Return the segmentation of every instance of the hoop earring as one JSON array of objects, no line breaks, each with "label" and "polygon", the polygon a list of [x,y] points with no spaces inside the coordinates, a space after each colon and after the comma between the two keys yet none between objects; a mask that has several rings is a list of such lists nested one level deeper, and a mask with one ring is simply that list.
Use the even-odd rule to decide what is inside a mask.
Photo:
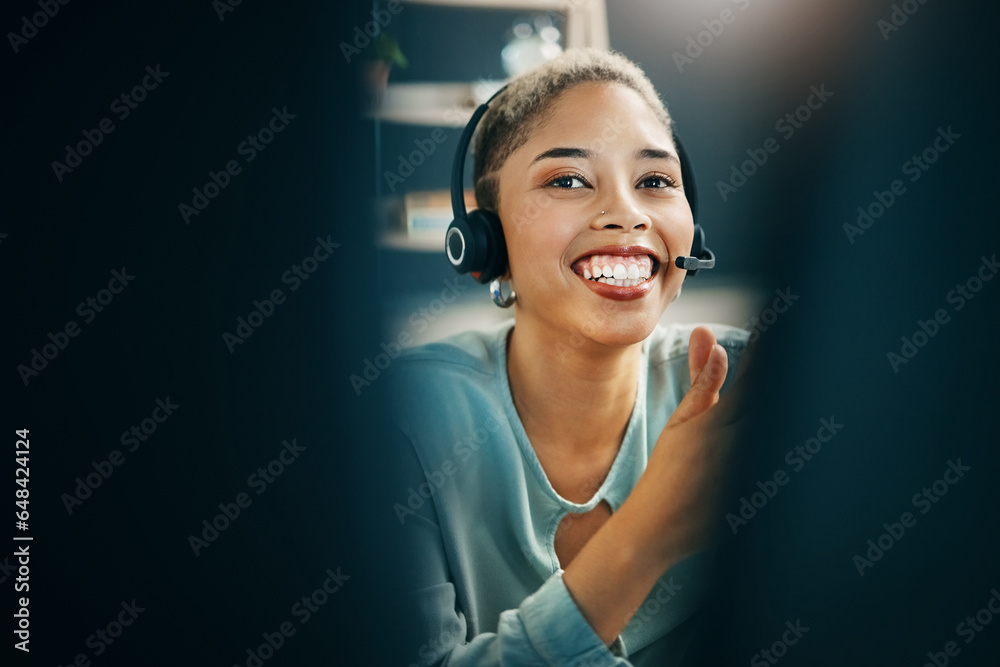
[{"label": "hoop earring", "polygon": [[512,288],[509,295],[506,298],[501,295],[502,282],[499,278],[492,280],[489,287],[493,303],[502,308],[508,308],[513,305],[516,299],[516,293]]}]

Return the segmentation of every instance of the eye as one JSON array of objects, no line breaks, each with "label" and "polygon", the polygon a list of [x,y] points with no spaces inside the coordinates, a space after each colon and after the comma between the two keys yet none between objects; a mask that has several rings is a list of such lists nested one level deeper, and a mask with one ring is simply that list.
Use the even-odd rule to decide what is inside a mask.
[{"label": "eye", "polygon": [[678,187],[677,182],[668,175],[660,173],[654,173],[642,177],[638,183],[638,187],[659,189],[674,188]]},{"label": "eye", "polygon": [[545,187],[551,187],[563,189],[578,189],[590,186],[584,178],[578,174],[562,174],[557,176],[545,183]]}]

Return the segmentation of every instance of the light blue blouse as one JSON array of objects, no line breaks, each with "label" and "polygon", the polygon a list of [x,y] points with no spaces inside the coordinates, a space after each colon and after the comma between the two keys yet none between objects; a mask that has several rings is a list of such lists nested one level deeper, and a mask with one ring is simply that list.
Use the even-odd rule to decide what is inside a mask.
[{"label": "light blue blouse", "polygon": [[[604,499],[616,512],[643,472],[659,434],[691,384],[686,354],[692,326],[657,327],[643,345],[635,404],[619,452],[606,478],[587,503],[566,501],[553,489],[528,439],[512,401],[506,369],[506,341],[514,323],[512,319],[486,332],[468,332],[408,351],[394,362],[391,400],[394,424],[412,447],[408,460],[411,484],[392,506],[405,533],[413,583],[409,601],[419,610],[414,622],[425,642],[414,650],[412,665],[624,665],[661,664],[685,650],[686,639],[674,631],[694,612],[707,585],[705,553],[679,563],[664,574],[610,650],[593,631],[566,590],[554,545],[555,531],[567,513],[588,512]],[[711,325],[730,358],[729,382],[748,338],[745,330]]]}]

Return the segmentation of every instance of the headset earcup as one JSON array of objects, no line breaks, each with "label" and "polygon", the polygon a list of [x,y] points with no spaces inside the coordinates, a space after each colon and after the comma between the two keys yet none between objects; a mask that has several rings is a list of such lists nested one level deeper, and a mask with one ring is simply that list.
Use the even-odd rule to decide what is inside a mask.
[{"label": "headset earcup", "polygon": [[478,268],[473,270],[480,272],[476,278],[479,283],[486,284],[506,273],[508,268],[508,260],[506,244],[500,219],[494,212],[478,209],[468,213],[468,223],[473,229],[478,238],[483,238],[483,254]]},{"label": "headset earcup", "polygon": [[453,220],[446,233],[445,251],[450,263],[458,273],[472,273],[478,282],[486,284],[507,271],[507,252],[501,224],[497,215],[489,211],[475,210],[463,217],[458,217]]},{"label": "headset earcup", "polygon": [[445,246],[446,256],[453,267],[458,273],[462,274],[477,270],[477,265],[482,263],[482,259],[479,255],[485,242],[483,238],[477,239],[474,231],[465,217],[456,217],[449,226],[446,233]]}]

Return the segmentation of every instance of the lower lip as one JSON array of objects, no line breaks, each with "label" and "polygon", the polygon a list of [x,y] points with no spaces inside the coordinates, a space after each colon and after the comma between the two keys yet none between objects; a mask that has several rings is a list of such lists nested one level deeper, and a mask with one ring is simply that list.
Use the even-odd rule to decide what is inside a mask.
[{"label": "lower lip", "polygon": [[653,288],[655,278],[657,274],[655,274],[649,279],[637,285],[628,287],[612,285],[585,278],[574,272],[592,291],[602,297],[614,300],[625,301],[633,300],[641,298],[647,295]]}]

